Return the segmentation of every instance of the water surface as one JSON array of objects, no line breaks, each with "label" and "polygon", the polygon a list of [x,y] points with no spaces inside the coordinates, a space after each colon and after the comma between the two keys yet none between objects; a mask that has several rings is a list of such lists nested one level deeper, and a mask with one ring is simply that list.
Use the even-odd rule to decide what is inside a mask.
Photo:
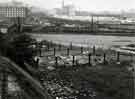
[{"label": "water surface", "polygon": [[56,43],[60,43],[64,45],[69,45],[72,41],[73,45],[79,46],[90,47],[91,47],[95,45],[97,47],[102,47],[106,48],[118,45],[122,45],[121,46],[135,43],[135,37],[119,36],[106,36],[96,35],[80,34],[33,34],[31,35],[39,41],[44,40],[52,41]]}]

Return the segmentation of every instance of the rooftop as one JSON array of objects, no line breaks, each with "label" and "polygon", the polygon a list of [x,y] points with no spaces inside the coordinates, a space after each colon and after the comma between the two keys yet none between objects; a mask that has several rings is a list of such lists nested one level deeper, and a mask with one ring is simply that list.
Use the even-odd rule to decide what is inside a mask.
[{"label": "rooftop", "polygon": [[3,7],[26,7],[26,5],[21,2],[15,1],[11,1],[13,2],[4,3],[0,3],[0,6]]}]

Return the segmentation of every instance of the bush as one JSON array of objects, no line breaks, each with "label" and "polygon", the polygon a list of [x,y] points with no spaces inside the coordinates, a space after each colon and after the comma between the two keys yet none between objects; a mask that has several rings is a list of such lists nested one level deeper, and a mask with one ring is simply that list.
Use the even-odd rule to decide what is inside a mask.
[{"label": "bush", "polygon": [[15,36],[10,43],[10,48],[8,48],[8,54],[7,56],[9,57],[17,63],[22,66],[24,65],[24,61],[26,61],[28,63],[32,63],[34,62],[33,58],[34,56],[34,52],[33,52],[34,50],[31,46],[32,44],[36,42],[36,40],[31,38],[29,35],[24,34],[20,34],[20,35]]}]

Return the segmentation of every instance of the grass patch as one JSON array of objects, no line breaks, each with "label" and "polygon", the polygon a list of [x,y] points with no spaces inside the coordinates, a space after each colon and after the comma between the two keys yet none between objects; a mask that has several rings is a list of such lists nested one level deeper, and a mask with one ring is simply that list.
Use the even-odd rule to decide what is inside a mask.
[{"label": "grass patch", "polygon": [[102,97],[99,98],[108,97],[108,99],[132,99],[133,91],[133,79],[132,72],[127,70],[127,64],[124,64],[124,63],[120,65],[113,64],[104,66],[103,65],[93,66],[95,67],[85,66],[76,67],[64,68],[60,68],[55,71],[49,72],[47,76],[46,80],[57,79],[58,81],[63,80],[68,83],[72,83],[72,87],[79,90],[80,89],[88,88],[91,87],[98,92],[98,95]]}]

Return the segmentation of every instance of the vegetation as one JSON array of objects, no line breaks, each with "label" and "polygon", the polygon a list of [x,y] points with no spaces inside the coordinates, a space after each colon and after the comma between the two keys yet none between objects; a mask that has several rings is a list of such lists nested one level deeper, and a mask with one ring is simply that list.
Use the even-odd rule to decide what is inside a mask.
[{"label": "vegetation", "polygon": [[99,93],[97,94],[101,97],[99,99],[106,97],[108,99],[132,99],[133,91],[133,82],[132,73],[125,68],[127,67],[123,65],[123,67],[120,65],[109,65],[105,66],[88,67],[90,66],[83,67],[79,67],[75,68],[74,67],[70,69],[60,69],[53,72],[48,73],[48,79],[50,80],[55,78],[59,80],[57,81],[64,80],[67,82],[72,82],[75,89],[82,89],[92,87]]},{"label": "vegetation", "polygon": [[19,35],[13,38],[13,39],[10,44],[11,44],[12,48],[9,50],[12,50],[12,54],[14,55],[10,56],[12,55],[9,55],[11,59],[12,59],[17,63],[20,65],[23,65],[24,62],[30,63],[30,64],[34,62],[33,59],[33,58],[35,54],[34,55],[34,50],[32,46],[36,41],[30,37],[31,36],[24,34],[20,34],[22,35]]},{"label": "vegetation", "polygon": [[0,33],[0,54],[4,56],[8,55],[7,54],[7,50],[10,46],[10,43],[9,45],[10,40],[7,35]]},{"label": "vegetation", "polygon": [[35,53],[34,53],[35,51],[32,46],[34,42],[35,44],[36,40],[31,38],[30,36],[25,34],[21,34],[17,35],[17,34],[12,36],[8,34],[4,35],[6,34],[0,34],[0,52],[2,56],[4,56],[8,57],[14,61],[21,66],[25,65],[24,64],[24,60],[25,61],[31,64],[34,63],[33,56],[34,58]]}]

